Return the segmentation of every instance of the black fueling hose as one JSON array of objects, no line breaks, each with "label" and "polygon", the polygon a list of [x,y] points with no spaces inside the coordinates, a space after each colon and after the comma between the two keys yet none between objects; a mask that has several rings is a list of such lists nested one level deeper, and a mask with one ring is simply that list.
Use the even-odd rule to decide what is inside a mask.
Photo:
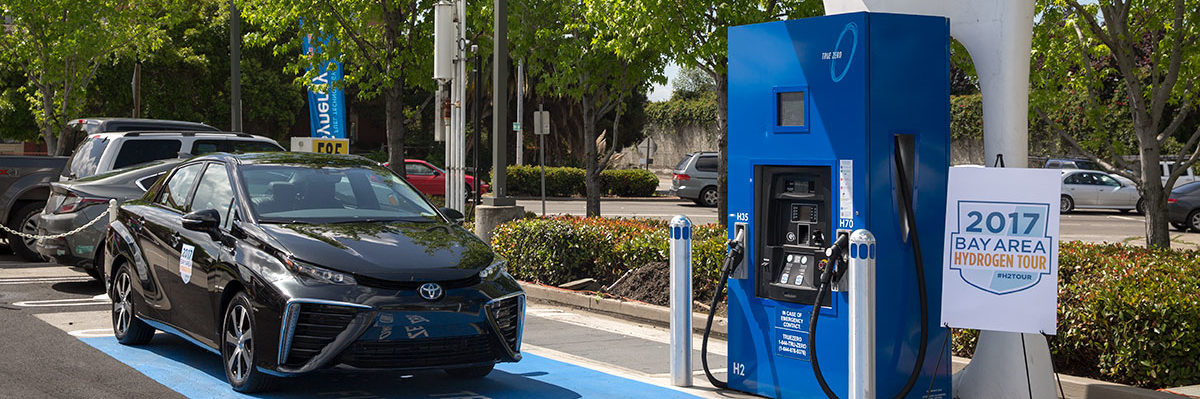
[{"label": "black fueling hose", "polygon": [[727,382],[720,381],[711,373],[707,359],[707,346],[715,314],[721,295],[725,288],[728,277],[737,267],[744,255],[743,236],[740,234],[728,243],[729,249],[722,267],[721,276],[714,294],[708,314],[706,325],[703,335],[701,353],[701,360],[704,371],[709,382],[715,387],[719,389],[726,389],[728,386]]},{"label": "black fueling hose", "polygon": [[[912,201],[912,185],[906,173],[907,167],[900,150],[900,146],[896,144],[894,153],[895,163],[899,178],[901,198],[906,222],[912,242],[917,281],[920,313],[920,340],[917,358],[906,384],[894,398],[903,398],[909,394],[919,377],[925,359],[928,342],[928,310],[925,274]],[[827,253],[830,260],[821,276],[821,283],[813,307],[809,328],[811,364],[818,382],[827,397],[837,399],[836,395],[828,386],[820,370],[816,347],[816,336],[820,305],[824,296],[828,294],[829,285],[834,276],[832,271],[835,262],[840,260],[841,247],[837,244],[843,242],[839,240]],[[843,271],[839,270],[838,278]],[[836,252],[837,256],[832,256]]]}]

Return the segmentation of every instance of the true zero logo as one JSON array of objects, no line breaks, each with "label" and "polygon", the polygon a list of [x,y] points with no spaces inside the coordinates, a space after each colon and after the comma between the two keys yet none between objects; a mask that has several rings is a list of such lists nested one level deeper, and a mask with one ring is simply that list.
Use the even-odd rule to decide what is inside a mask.
[{"label": "true zero logo", "polygon": [[999,295],[1017,292],[1037,285],[1044,275],[1050,275],[1053,243],[1047,232],[1046,222],[1049,215],[1050,204],[976,201],[960,201],[957,205],[957,228],[951,235],[950,269],[959,271],[962,279],[976,288]]}]

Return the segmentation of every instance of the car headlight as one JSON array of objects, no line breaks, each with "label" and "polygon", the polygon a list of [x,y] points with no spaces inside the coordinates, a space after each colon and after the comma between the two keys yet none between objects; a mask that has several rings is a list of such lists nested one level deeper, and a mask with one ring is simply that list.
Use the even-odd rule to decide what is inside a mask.
[{"label": "car headlight", "polygon": [[481,279],[486,279],[499,274],[506,271],[506,261],[502,260],[497,260],[487,267],[481,270],[478,275]]},{"label": "car headlight", "polygon": [[357,285],[356,281],[350,274],[335,271],[313,265],[292,259],[288,259],[286,262],[294,271],[302,277],[322,283],[338,285]]}]

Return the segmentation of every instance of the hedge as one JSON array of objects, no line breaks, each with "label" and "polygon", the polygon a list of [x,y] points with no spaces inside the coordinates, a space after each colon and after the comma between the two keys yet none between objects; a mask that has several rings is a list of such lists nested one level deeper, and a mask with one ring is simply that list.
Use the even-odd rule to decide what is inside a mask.
[{"label": "hedge", "polygon": [[[1200,312],[1200,251],[1157,250],[1113,244],[1090,244],[1064,241],[1060,246],[1059,275],[1058,335],[1049,340],[1055,363],[1061,372],[1154,389],[1200,384]],[[956,355],[969,356],[973,351],[978,333],[973,330],[957,330],[954,335],[954,350]]]},{"label": "hedge", "polygon": [[[603,170],[600,177],[602,192],[607,195],[625,196],[629,197],[653,195],[658,185],[658,178],[652,172],[637,169],[627,170]],[[546,195],[552,197],[564,197],[578,195],[586,195],[586,173],[584,169],[569,167],[546,167]],[[507,169],[508,189],[511,194],[537,196],[541,193],[540,178],[541,171],[539,166],[527,166],[509,165]]]},{"label": "hedge", "polygon": [[[557,285],[584,278],[594,278],[603,285],[610,285],[628,270],[653,262],[664,262],[668,260],[668,242],[667,223],[660,220],[634,219],[583,218],[568,216],[523,219],[503,224],[493,231],[492,245],[497,254],[507,258],[509,272],[518,279],[551,285]],[[693,244],[693,286],[696,299],[711,298],[725,253],[725,230],[715,225],[695,225]]]}]

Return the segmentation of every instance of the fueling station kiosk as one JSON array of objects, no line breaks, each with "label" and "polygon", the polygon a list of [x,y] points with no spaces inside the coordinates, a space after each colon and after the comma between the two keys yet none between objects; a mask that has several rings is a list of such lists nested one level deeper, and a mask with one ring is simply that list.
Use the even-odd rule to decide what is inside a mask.
[{"label": "fueling station kiosk", "polygon": [[[728,276],[728,388],[773,398],[846,397],[950,397],[951,369],[947,329],[939,326],[942,255],[949,148],[949,21],[940,17],[861,12],[729,28],[728,224],[730,237],[741,237],[745,255]],[[873,348],[852,345],[850,297],[856,295],[874,308],[865,324],[873,338]],[[843,273],[855,259],[873,259],[874,287],[854,293]],[[854,366],[863,367],[873,376],[858,393],[847,392]],[[854,365],[848,353],[856,351],[864,362]]]}]

